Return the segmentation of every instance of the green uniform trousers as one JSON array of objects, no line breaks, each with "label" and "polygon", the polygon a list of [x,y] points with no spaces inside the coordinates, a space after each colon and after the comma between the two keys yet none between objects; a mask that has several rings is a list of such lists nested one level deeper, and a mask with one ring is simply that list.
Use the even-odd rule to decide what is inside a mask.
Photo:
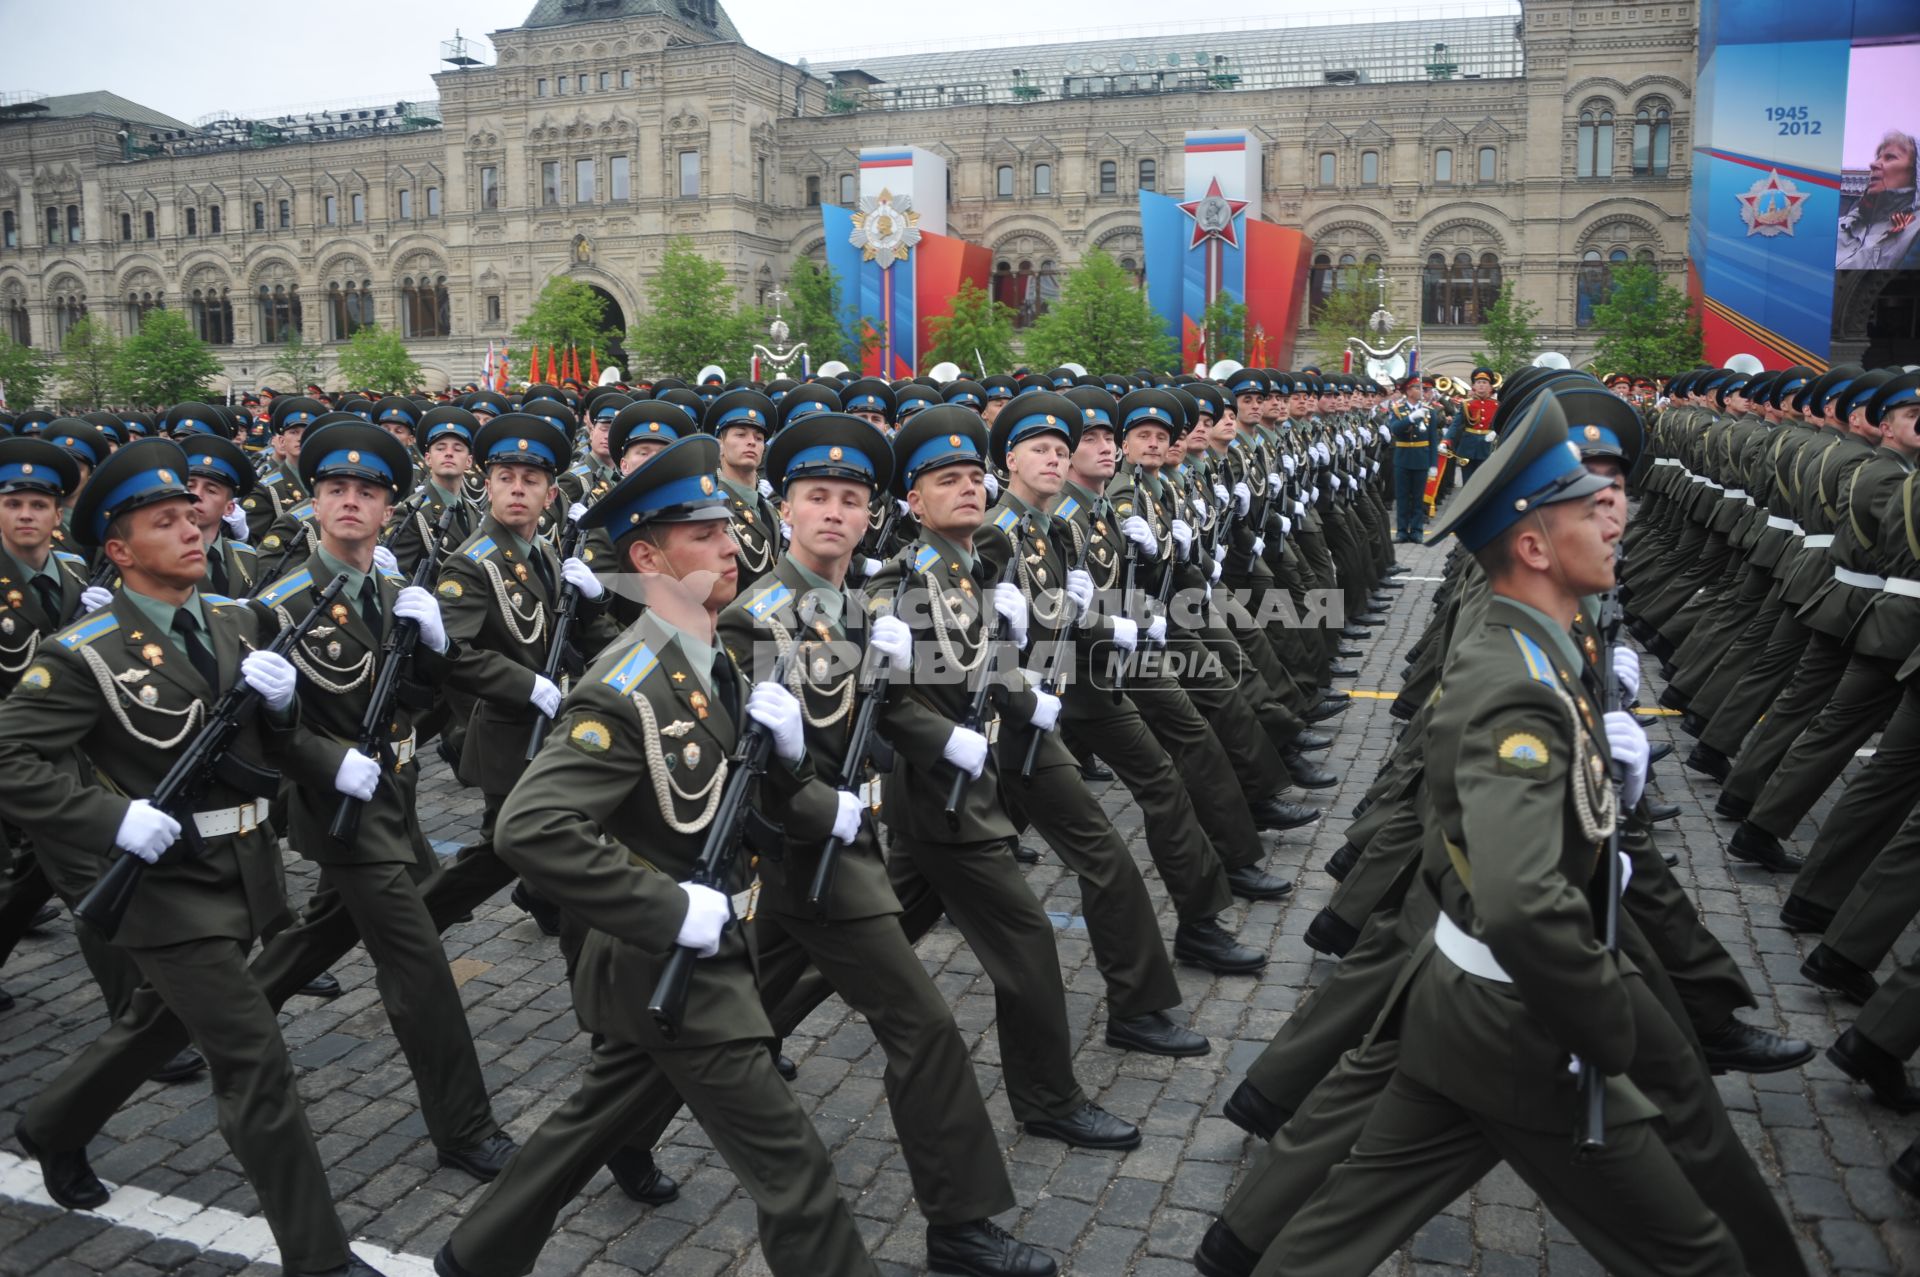
[{"label": "green uniform trousers", "polygon": [[159,948],[127,950],[144,979],[128,1011],[29,1104],[24,1120],[27,1133],[43,1151],[82,1151],[105,1119],[94,1120],[94,1084],[102,1063],[123,1057],[123,1039],[161,1012],[185,1031],[126,1088],[127,1095],[190,1038],[208,1062],[219,1128],[256,1195],[287,1269],[319,1272],[348,1262],[347,1239],[296,1087],[294,1072],[271,1005],[248,973],[243,945],[233,939],[205,938]]},{"label": "green uniform trousers", "polygon": [[1773,772],[1764,779],[1747,821],[1779,838],[1791,837],[1795,828],[1853,760],[1860,747],[1885,724],[1900,701],[1901,686],[1896,677],[1901,662],[1854,652],[1828,700],[1793,742]]},{"label": "green uniform trousers", "polygon": [[531,1272],[560,1215],[615,1152],[629,1144],[664,1096],[682,1096],[757,1208],[762,1253],[772,1272],[785,1277],[876,1273],[851,1216],[840,1196],[832,1165],[811,1121],[776,1071],[763,1042],[742,1040],[701,1047],[651,1052],[630,1044],[604,1040],[595,1046],[578,1090],[533,1133],[456,1228],[448,1243],[460,1267],[481,1277],[516,1277]]},{"label": "green uniform trousers", "polygon": [[[1913,915],[1912,897],[1903,898],[1889,910],[1888,901],[1878,898],[1904,871],[1898,863],[1920,851],[1920,827],[1909,834],[1905,826],[1920,794],[1912,779],[1920,763],[1920,679],[1910,679],[1903,687],[1898,704],[1882,732],[1874,756],[1850,779],[1823,823],[1791,890],[1795,897],[1854,918],[1836,918],[1824,941],[1852,957],[1859,951],[1875,955],[1862,964],[1871,971],[1892,944],[1891,936],[1884,945],[1855,949],[1851,934],[1857,924],[1879,930],[1888,924],[1868,920],[1877,917],[1888,918],[1895,938]],[[1890,844],[1898,835],[1902,849],[1895,854]],[[1895,875],[1883,884],[1882,875]]]},{"label": "green uniform trousers", "polygon": [[[1207,721],[1175,679],[1164,675],[1137,679],[1127,692],[1140,717],[1177,769],[1201,826],[1220,862],[1228,871],[1263,862],[1266,852],[1247,802],[1249,792],[1257,798],[1268,791],[1245,787],[1219,733],[1233,729]],[[1239,719],[1243,730],[1257,733],[1257,725],[1245,714]],[[1207,897],[1196,894],[1195,909]],[[1187,905],[1176,899],[1185,919]]]},{"label": "green uniform trousers", "polygon": [[1776,699],[1792,677],[1809,645],[1812,631],[1790,610],[1783,605],[1762,650],[1735,675],[1737,681],[1712,710],[1708,726],[1699,740],[1731,758],[1740,753],[1743,741],[1763,715],[1770,715],[1776,711]]},{"label": "green uniform trousers", "polygon": [[[1819,631],[1809,630],[1802,656],[1780,695],[1764,710],[1764,720],[1746,743],[1738,747],[1738,758],[1723,787],[1723,793],[1758,805],[1763,787],[1772,787],[1781,779],[1779,771],[1798,737],[1807,729],[1830,702],[1849,666],[1849,651],[1841,641]],[[1727,711],[1724,706],[1703,740],[1714,735]]]},{"label": "green uniform trousers", "polygon": [[[14,867],[16,871],[0,879],[0,965],[4,963],[25,935],[39,909],[57,894],[71,910],[91,883],[91,877],[71,893],[50,880],[45,868],[39,841],[35,840],[32,849],[33,858]],[[102,993],[110,1019],[117,1019],[126,1009],[142,978],[127,951],[107,941],[88,925],[75,918],[73,928],[83,960]],[[104,859],[95,863],[95,874],[104,868]]]}]

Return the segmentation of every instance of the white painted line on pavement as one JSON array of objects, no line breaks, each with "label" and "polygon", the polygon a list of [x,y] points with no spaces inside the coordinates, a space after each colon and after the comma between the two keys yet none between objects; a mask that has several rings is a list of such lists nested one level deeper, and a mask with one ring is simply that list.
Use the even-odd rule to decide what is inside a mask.
[{"label": "white painted line on pavement", "polygon": [[[250,1261],[279,1262],[277,1247],[265,1220],[136,1187],[106,1184],[112,1196],[100,1209],[83,1213],[163,1239],[185,1242],[201,1250],[239,1256]],[[0,1198],[62,1209],[47,1193],[37,1162],[0,1150]],[[352,1249],[388,1277],[435,1277],[431,1259],[390,1251],[366,1242],[355,1242]]]}]

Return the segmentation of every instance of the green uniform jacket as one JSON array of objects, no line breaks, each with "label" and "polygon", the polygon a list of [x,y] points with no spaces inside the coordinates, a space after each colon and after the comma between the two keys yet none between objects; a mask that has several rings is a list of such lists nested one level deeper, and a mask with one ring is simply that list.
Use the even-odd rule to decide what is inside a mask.
[{"label": "green uniform jacket", "polygon": [[1439,1048],[1401,1059],[1408,1074],[1469,1108],[1512,1126],[1539,1131],[1574,1131],[1579,1108],[1570,1053],[1609,1074],[1607,1120],[1613,1124],[1653,1117],[1658,1110],[1621,1077],[1635,1051],[1635,1023],[1619,960],[1607,954],[1598,939],[1590,894],[1615,815],[1602,725],[1568,635],[1553,635],[1538,615],[1494,595],[1479,626],[1459,629],[1428,723],[1426,781],[1432,809],[1422,873],[1447,915],[1461,930],[1484,943],[1514,982],[1505,984],[1467,974],[1427,944],[1421,951],[1425,995],[1408,998],[1406,1033]]},{"label": "green uniform jacket", "polygon": [[10,692],[22,673],[31,665],[43,639],[64,628],[67,620],[77,609],[88,578],[85,561],[77,555],[52,549],[53,566],[60,579],[60,613],[56,617],[47,615],[37,588],[13,577],[13,568],[0,550],[0,698]]},{"label": "green uniform jacket", "polygon": [[[358,601],[342,595],[329,617],[313,625],[289,655],[300,674],[301,723],[285,751],[283,766],[291,785],[285,834],[303,856],[320,864],[410,863],[416,859],[408,823],[418,764],[409,760],[399,777],[384,774],[372,800],[362,805],[357,839],[349,846],[336,841],[327,833],[341,798],[333,784],[346,751],[357,746],[361,723],[380,671],[382,644],[358,613]],[[308,613],[333,573],[315,556],[297,571],[270,585],[252,604],[268,628],[288,628]],[[456,650],[440,655],[418,642],[411,660],[411,675],[394,699],[390,741],[401,742],[412,736],[420,711],[404,703],[431,704],[432,687],[448,677]],[[395,622],[391,606],[407,579],[396,575],[376,575],[387,633]]]},{"label": "green uniform jacket", "polygon": [[[824,785],[861,791],[867,773],[847,781],[845,754],[860,704],[857,690],[864,657],[863,635],[849,632],[845,623],[855,600],[844,595],[840,617],[832,621],[817,613],[810,624],[800,619],[801,600],[813,589],[792,559],[782,558],[769,573],[722,612],[718,624],[720,639],[734,660],[755,682],[770,679],[780,654],[796,648],[785,683],[802,703],[808,756]],[[872,820],[867,820],[857,840],[839,852],[825,918],[840,921],[899,913],[900,904],[892,888]],[[809,919],[819,916],[806,899],[826,838],[805,842],[788,833],[776,854],[770,849],[759,857],[760,910]]]},{"label": "green uniform jacket", "polygon": [[739,587],[742,592],[770,570],[783,551],[778,510],[767,498],[755,492],[752,501],[745,501],[728,485],[720,484],[720,491],[727,498],[734,536],[740,547],[737,558]]},{"label": "green uniform jacket", "polygon": [[[1875,447],[1860,460],[1848,459],[1844,476],[1835,478],[1835,538],[1827,553],[1831,566],[1868,576],[1880,574],[1874,558],[1882,525],[1889,521],[1899,522],[1901,513],[1893,504],[1906,477],[1913,472],[1912,463],[1891,448]],[[1818,586],[1798,617],[1810,627],[1835,638],[1844,638],[1880,590],[1848,583],[1830,574],[1828,581]]]},{"label": "green uniform jacket", "polygon": [[263,533],[287,510],[308,501],[311,497],[297,474],[297,467],[277,461],[260,476],[256,489],[241,501],[241,507],[247,518],[249,543],[261,546]]},{"label": "green uniform jacket", "polygon": [[[643,638],[596,661],[569,696],[541,752],[506,801],[499,818],[494,848],[534,891],[591,927],[574,968],[573,987],[577,1017],[591,1032],[650,1049],[702,1046],[773,1035],[758,995],[744,928],[729,926],[717,954],[696,963],[681,1029],[673,1043],[664,1041],[646,1008],[688,910],[679,882],[689,879],[700,856],[740,729],[684,662],[678,643],[655,646],[659,630],[643,626]],[[821,842],[830,834],[837,801],[804,758],[796,768],[772,761],[756,802],[782,818],[789,838]],[[730,889],[743,888],[751,863],[741,854]],[[738,703],[744,707],[750,688],[736,671]]]},{"label": "green uniform jacket", "polygon": [[[385,542],[394,555],[399,572],[410,578],[435,536],[445,505],[437,489],[427,482],[395,511]],[[483,517],[463,497],[457,504],[453,521],[446,538],[446,547],[464,545]]]},{"label": "green uniform jacket", "polygon": [[[106,855],[133,798],[150,795],[177,756],[203,724],[206,707],[234,680],[245,652],[269,645],[276,632],[246,606],[220,596],[201,595],[223,686],[210,690],[181,652],[124,596],[44,643],[0,711],[0,819]],[[286,912],[281,864],[270,829],[256,828],[244,834],[207,839],[205,856],[190,857],[184,839],[145,874],[115,941],[130,947],[155,947],[215,936],[247,943]],[[236,738],[233,754],[256,766],[277,766],[298,724],[297,709],[275,724],[257,713]],[[250,804],[265,794],[245,793],[218,779],[196,808],[206,813]],[[95,775],[78,778],[65,758],[77,748],[91,763]]]}]

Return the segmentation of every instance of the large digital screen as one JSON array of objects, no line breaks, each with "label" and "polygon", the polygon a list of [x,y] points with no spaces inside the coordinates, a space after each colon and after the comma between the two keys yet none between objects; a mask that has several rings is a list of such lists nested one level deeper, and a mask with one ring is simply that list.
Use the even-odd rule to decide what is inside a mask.
[{"label": "large digital screen", "polygon": [[1916,202],[1916,136],[1920,136],[1920,43],[1855,45],[1850,52],[1841,165],[1841,191],[1834,266],[1840,270],[1887,270],[1920,268],[1920,202]]}]

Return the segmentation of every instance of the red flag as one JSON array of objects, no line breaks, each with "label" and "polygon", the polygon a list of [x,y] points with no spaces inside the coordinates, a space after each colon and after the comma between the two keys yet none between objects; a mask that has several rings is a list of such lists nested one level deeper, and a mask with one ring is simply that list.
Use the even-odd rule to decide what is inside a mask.
[{"label": "red flag", "polygon": [[548,352],[547,370],[549,382],[558,382],[563,376],[562,368],[556,347],[550,344]]},{"label": "red flag", "polygon": [[509,383],[510,379],[510,351],[503,347],[501,357],[496,366],[494,390],[504,392]]},{"label": "red flag", "polygon": [[588,379],[590,383],[597,384],[599,380],[600,370],[597,358],[597,347],[590,349],[590,362]]},{"label": "red flag", "polygon": [[542,381],[540,355],[537,345],[532,348],[529,375],[529,384],[536,384]]},{"label": "red flag", "polygon": [[577,382],[581,379],[581,369],[578,357],[577,346],[570,346],[569,351],[570,377]]}]

